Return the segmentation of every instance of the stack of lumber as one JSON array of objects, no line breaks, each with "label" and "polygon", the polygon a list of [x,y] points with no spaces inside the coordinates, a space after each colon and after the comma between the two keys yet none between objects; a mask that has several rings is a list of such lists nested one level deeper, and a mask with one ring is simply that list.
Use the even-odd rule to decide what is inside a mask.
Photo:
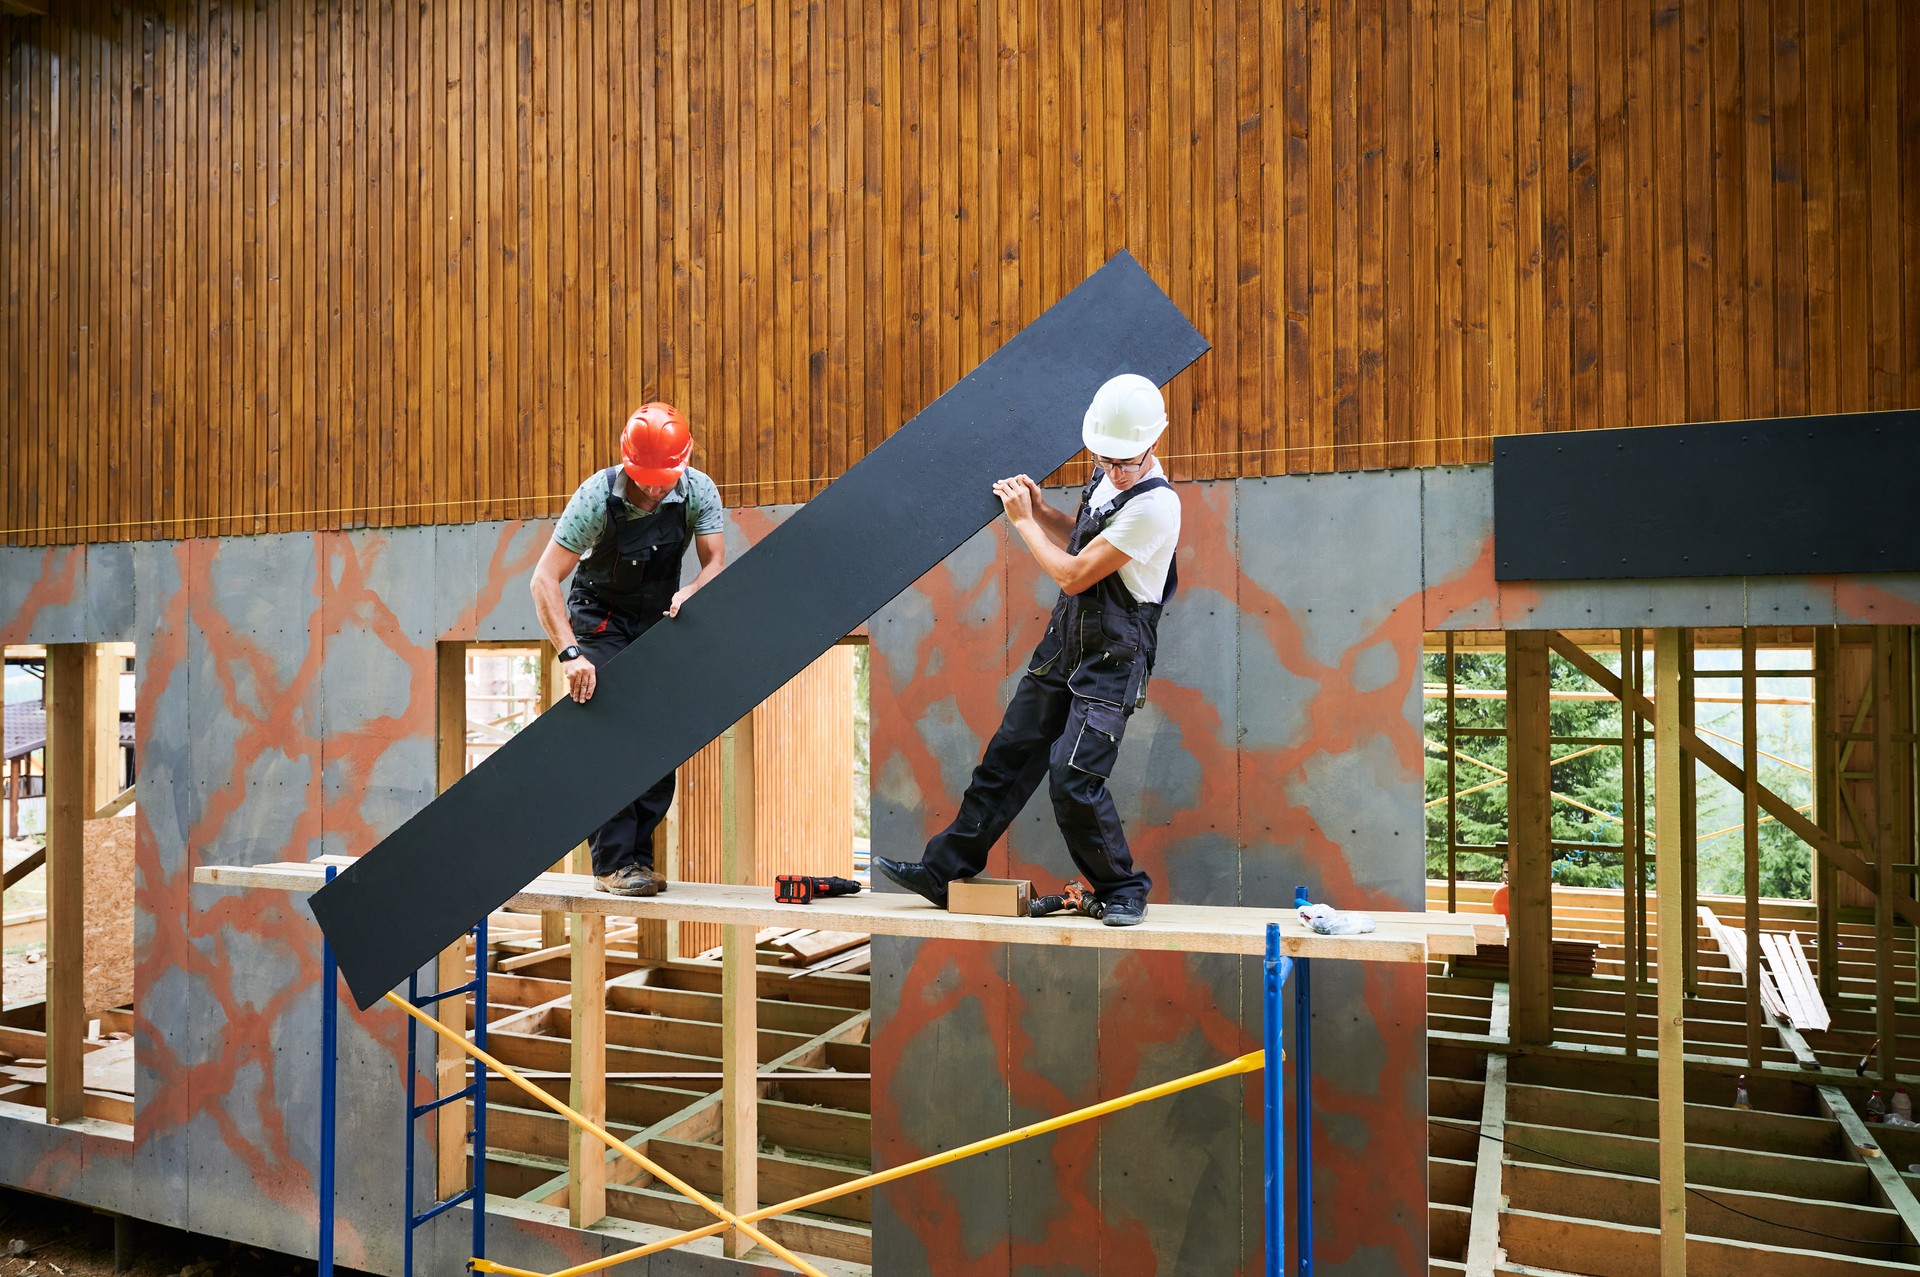
[{"label": "stack of lumber", "polygon": [[[868,973],[871,965],[870,937],[865,933],[800,928],[796,929],[774,927],[761,929],[755,936],[761,965],[777,965],[796,968],[796,974],[833,971],[853,974]],[[718,961],[721,951],[716,947],[699,955],[701,960]]]},{"label": "stack of lumber", "polygon": [[[1597,945],[1593,942],[1556,939],[1552,942],[1553,953],[1552,972],[1558,976],[1591,976],[1595,974]],[[1479,944],[1474,955],[1455,958],[1453,968],[1456,975],[1484,978],[1504,978],[1508,969],[1508,947],[1504,944]]]}]

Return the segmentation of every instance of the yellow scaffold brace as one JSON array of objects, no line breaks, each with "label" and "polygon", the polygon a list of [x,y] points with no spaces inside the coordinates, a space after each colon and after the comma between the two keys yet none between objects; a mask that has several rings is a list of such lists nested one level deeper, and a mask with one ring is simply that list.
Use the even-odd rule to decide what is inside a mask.
[{"label": "yellow scaffold brace", "polygon": [[[397,994],[388,991],[386,999],[454,1045],[503,1076],[519,1088],[605,1143],[612,1151],[632,1161],[722,1221],[708,1231],[712,1232],[734,1227],[809,1277],[825,1277],[824,1273],[726,1209],[564,1103],[551,1096],[514,1071]],[[514,1270],[480,1267],[486,1261],[474,1261],[475,1270],[509,1272]],[[479,1150],[477,1155],[485,1157],[485,1150]]]},{"label": "yellow scaffold brace", "polygon": [[[548,1274],[517,1268],[482,1259],[471,1260],[472,1270],[514,1277],[582,1277],[739,1226],[751,1236],[760,1236],[745,1226],[928,1170],[1231,1076],[1258,1071],[1265,1066],[1265,1051],[1255,1051],[1214,1067],[876,1173],[620,1253]],[[504,1073],[548,1105],[607,1139],[605,1134],[556,1101],[502,1067]],[[443,1034],[477,1057],[483,1058],[465,1039],[443,1028]],[[809,1274],[815,1270],[778,1251]],[[695,1195],[677,1181],[670,1181],[685,1194]],[[416,1016],[428,1024],[435,1022],[416,1011]],[[720,1209],[700,1199],[710,1210]]]}]

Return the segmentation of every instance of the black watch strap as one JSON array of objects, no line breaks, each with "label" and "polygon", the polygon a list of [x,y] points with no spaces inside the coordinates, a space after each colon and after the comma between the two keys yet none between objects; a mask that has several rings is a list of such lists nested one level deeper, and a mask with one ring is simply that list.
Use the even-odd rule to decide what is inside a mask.
[{"label": "black watch strap", "polygon": [[560,650],[558,654],[559,662],[568,662],[580,658],[583,654],[581,649],[576,643]]}]

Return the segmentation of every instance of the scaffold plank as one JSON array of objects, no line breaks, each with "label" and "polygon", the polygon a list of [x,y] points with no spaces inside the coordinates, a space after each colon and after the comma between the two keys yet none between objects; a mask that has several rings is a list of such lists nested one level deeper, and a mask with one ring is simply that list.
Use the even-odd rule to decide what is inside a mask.
[{"label": "scaffold plank", "polygon": [[[1504,940],[1504,921],[1489,915],[1370,912],[1378,929],[1362,936],[1320,936],[1302,924],[1292,910],[1152,903],[1143,924],[1118,929],[1081,916],[1023,919],[949,913],[908,894],[868,893],[789,906],[774,901],[771,887],[675,882],[662,896],[624,899],[595,891],[590,876],[544,873],[505,903],[507,908],[528,912],[552,911],[753,926],[801,926],[914,937],[1091,948],[1245,954],[1263,953],[1266,924],[1279,922],[1287,956],[1394,962],[1423,962],[1431,955],[1471,955],[1480,943]],[[253,866],[199,866],[194,881],[219,886],[313,892],[324,882],[324,861]]]}]

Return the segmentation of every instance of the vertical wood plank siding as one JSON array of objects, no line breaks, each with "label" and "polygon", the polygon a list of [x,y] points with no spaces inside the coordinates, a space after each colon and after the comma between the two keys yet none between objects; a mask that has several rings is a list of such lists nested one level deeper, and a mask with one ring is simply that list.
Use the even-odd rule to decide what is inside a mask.
[{"label": "vertical wood plank siding", "polygon": [[1120,247],[1139,257],[1216,344],[1172,389],[1171,472],[1189,478],[1485,460],[1491,435],[1920,405],[1920,7],[1900,0],[1715,0],[1063,1],[807,0],[428,3],[105,5],[71,0],[49,16],[0,18],[1,542],[32,544],[548,516],[613,449],[618,423],[645,397],[672,398],[695,423],[702,463],[734,505],[806,500]]},{"label": "vertical wood plank siding", "polygon": [[[843,643],[832,648],[753,711],[754,765],[757,785],[755,847],[760,883],[771,886],[780,873],[852,876],[854,843],[855,648]],[[721,881],[721,742],[715,740],[682,766],[679,772],[680,843],[675,877],[690,881]],[[722,927],[700,923],[681,923],[681,952],[692,955],[719,945]]]}]

